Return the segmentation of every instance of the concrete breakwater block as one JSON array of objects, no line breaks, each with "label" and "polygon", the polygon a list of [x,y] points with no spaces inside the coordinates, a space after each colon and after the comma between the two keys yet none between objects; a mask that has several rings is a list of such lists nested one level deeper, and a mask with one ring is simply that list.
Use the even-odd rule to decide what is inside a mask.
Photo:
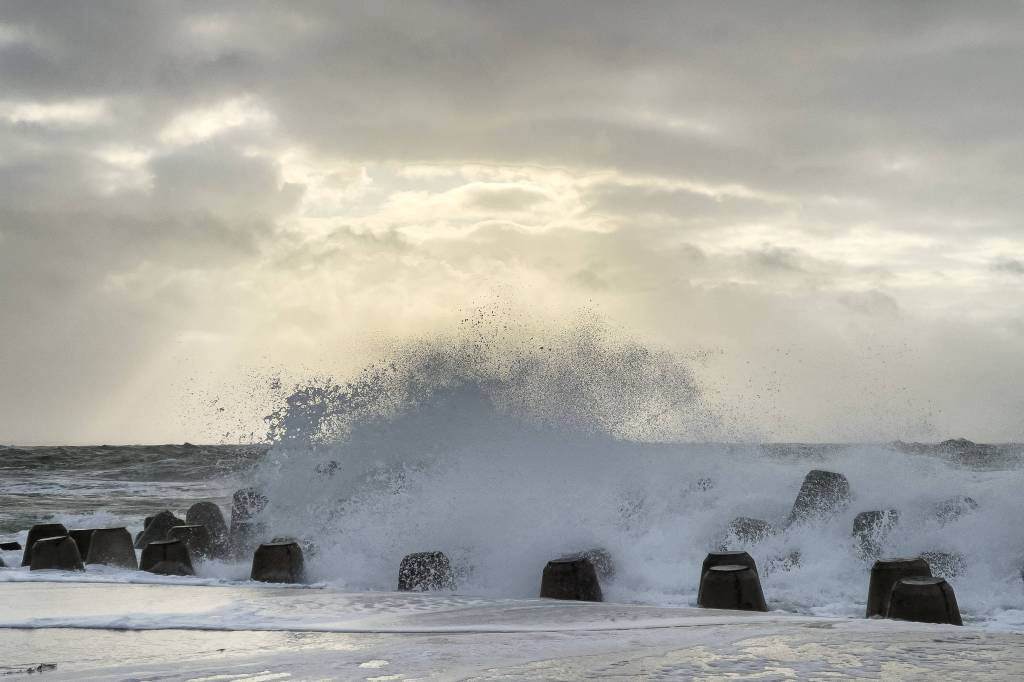
[{"label": "concrete breakwater block", "polygon": [[95,529],[92,534],[88,552],[85,559],[86,564],[102,564],[131,569],[138,569],[138,563],[131,535],[127,529],[123,527],[109,528]]},{"label": "concrete breakwater block", "polygon": [[188,548],[180,539],[168,539],[155,541],[148,544],[142,552],[140,563],[141,570],[162,575],[194,575],[194,570]]},{"label": "concrete breakwater block", "polygon": [[833,514],[845,507],[850,497],[850,487],[847,478],[839,473],[822,470],[812,470],[805,476],[787,521],[787,525]]},{"label": "concrete breakwater block", "polygon": [[698,606],[702,606],[704,601],[703,596],[704,582],[703,577],[709,569],[715,566],[728,565],[739,565],[752,569],[756,575],[757,571],[756,563],[749,553],[742,551],[731,551],[727,550],[723,551],[712,552],[708,554],[702,564],[701,571],[701,578],[697,601]]},{"label": "concrete breakwater block", "polygon": [[859,552],[863,558],[874,558],[879,556],[882,545],[899,521],[900,515],[899,511],[894,509],[876,510],[861,512],[856,515],[853,522],[852,535],[857,539]]},{"label": "concrete breakwater block", "polygon": [[21,566],[31,566],[33,544],[40,539],[45,538],[69,535],[65,526],[61,524],[35,524],[29,531],[25,545]]},{"label": "concrete breakwater block", "polygon": [[455,583],[451,564],[447,555],[439,551],[420,552],[407,555],[401,560],[398,581],[398,591],[412,591],[455,590]]},{"label": "concrete breakwater block", "polygon": [[263,543],[255,550],[250,577],[254,581],[274,583],[300,583],[305,582],[305,568],[303,552],[298,543],[291,541]]},{"label": "concrete breakwater block", "polygon": [[706,608],[755,611],[768,611],[756,570],[748,566],[735,564],[711,566],[702,576],[699,591],[699,606]]},{"label": "concrete breakwater block", "polygon": [[920,557],[910,557],[908,558],[883,558],[875,561],[871,570],[866,609],[866,618],[885,617],[888,611],[890,595],[893,587],[898,581],[904,578],[921,577],[931,577],[931,570],[927,561]]},{"label": "concrete breakwater block", "polygon": [[942,577],[915,577],[900,579],[892,588],[887,618],[928,623],[959,625],[963,624],[954,592],[951,586]]},{"label": "concrete breakwater block", "polygon": [[775,534],[777,530],[772,524],[764,520],[748,517],[738,517],[729,522],[727,540],[733,538],[737,541],[744,544],[751,544],[759,542]]},{"label": "concrete breakwater block", "polygon": [[188,547],[191,558],[207,560],[212,557],[213,545],[209,531],[205,525],[177,525],[168,530],[167,539],[179,539]]},{"label": "concrete breakwater block", "polygon": [[138,543],[142,537],[145,530],[150,524],[155,516],[148,516],[144,518],[143,530],[137,532],[134,537],[134,541],[136,548],[142,547]]},{"label": "concrete breakwater block", "polygon": [[290,536],[276,536],[269,540],[269,543],[289,543],[294,542],[299,544],[305,558],[310,558],[318,555],[320,550],[318,545],[310,539],[300,539]]},{"label": "concrete breakwater block", "polygon": [[75,541],[67,535],[53,537],[41,538],[33,544],[30,570],[52,570],[83,571],[84,567]]},{"label": "concrete breakwater block", "polygon": [[221,509],[214,502],[202,501],[191,505],[186,514],[186,525],[201,525],[207,528],[215,553],[225,548],[228,537],[228,527]]},{"label": "concrete breakwater block", "polygon": [[599,602],[603,601],[603,595],[594,564],[586,557],[578,556],[553,560],[548,562],[543,570],[540,597],[555,599]]},{"label": "concrete breakwater block", "polygon": [[609,580],[614,578],[616,570],[614,562],[610,553],[603,548],[592,548],[584,551],[569,553],[559,558],[568,559],[582,557],[589,559],[594,566],[596,572],[600,580]]},{"label": "concrete breakwater block", "polygon": [[707,572],[712,566],[725,565],[741,565],[752,569],[757,572],[756,562],[748,552],[739,550],[725,550],[712,552],[708,554],[702,564],[701,575]]},{"label": "concrete breakwater block", "polygon": [[169,511],[165,510],[151,517],[142,534],[136,539],[135,546],[138,549],[143,549],[152,542],[165,539],[169,530],[175,526],[184,524],[183,520],[177,517]]},{"label": "concrete breakwater block", "polygon": [[68,535],[74,540],[79,550],[80,556],[84,559],[88,554],[91,538],[95,529],[72,529],[68,531]]}]

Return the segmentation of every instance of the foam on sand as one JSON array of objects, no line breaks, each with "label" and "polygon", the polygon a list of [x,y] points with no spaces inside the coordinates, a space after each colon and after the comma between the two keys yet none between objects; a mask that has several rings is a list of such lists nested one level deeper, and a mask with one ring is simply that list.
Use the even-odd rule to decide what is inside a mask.
[{"label": "foam on sand", "polygon": [[870,620],[841,620],[771,613],[763,614],[544,600],[485,599],[458,596],[394,593],[351,594],[309,589],[144,585],[5,584],[0,585],[0,601],[6,604],[0,633],[0,672],[23,672],[42,664],[49,666],[47,679],[151,679],[163,677],[193,680],[351,679],[611,679],[752,679],[800,677],[926,679],[972,677],[1013,678],[1024,674],[1024,636],[948,626]]}]

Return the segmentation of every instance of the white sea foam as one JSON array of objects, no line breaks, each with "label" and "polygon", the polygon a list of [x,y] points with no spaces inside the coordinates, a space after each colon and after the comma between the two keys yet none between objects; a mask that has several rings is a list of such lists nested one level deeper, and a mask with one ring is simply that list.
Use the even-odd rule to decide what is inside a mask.
[{"label": "white sea foam", "polygon": [[[822,615],[863,616],[869,563],[859,557],[851,533],[853,515],[862,510],[897,508],[902,514],[899,526],[883,544],[884,556],[937,551],[963,554],[967,569],[951,578],[967,618],[1016,628],[1024,605],[1024,587],[1020,575],[1024,545],[1016,494],[1024,480],[1020,467],[986,472],[928,454],[900,451],[884,444],[792,451],[749,445],[697,444],[693,440],[722,439],[742,433],[738,419],[704,397],[684,361],[610,338],[600,326],[587,325],[547,340],[488,332],[406,347],[347,386],[321,382],[297,391],[272,421],[277,440],[257,478],[271,502],[263,516],[273,532],[311,541],[318,550],[307,562],[316,578],[349,590],[393,590],[399,561],[408,552],[437,549],[447,552],[458,568],[459,591],[496,596],[535,597],[544,562],[565,552],[601,545],[613,554],[619,572],[605,587],[606,598],[620,601],[694,605],[703,556],[722,542],[729,519],[743,514],[782,524],[807,470],[824,467],[847,475],[853,497],[846,511],[747,546],[761,567],[766,597],[776,608]],[[935,505],[954,495],[971,495],[979,506],[944,525],[935,515]],[[801,556],[798,566],[779,561],[795,551]]]}]

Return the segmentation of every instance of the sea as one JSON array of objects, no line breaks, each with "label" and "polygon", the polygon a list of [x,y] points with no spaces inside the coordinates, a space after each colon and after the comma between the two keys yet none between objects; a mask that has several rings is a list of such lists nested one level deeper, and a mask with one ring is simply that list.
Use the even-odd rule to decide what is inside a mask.
[{"label": "sea", "polygon": [[[356,593],[395,591],[401,557],[416,551],[445,551],[456,572],[456,594],[494,598],[535,598],[545,562],[568,553],[600,548],[613,558],[614,572],[602,585],[606,601],[661,606],[695,606],[702,559],[715,548],[746,549],[757,562],[768,607],[779,612],[863,619],[870,567],[876,557],[927,555],[934,571],[953,585],[965,622],[999,630],[1024,631],[1024,505],[1024,446],[1015,443],[981,444],[962,439],[939,442],[777,443],[710,437],[735,435],[736,418],[708,401],[685,362],[670,354],[579,332],[541,343],[531,339],[514,347],[479,338],[402,348],[346,382],[320,378],[294,387],[267,420],[267,441],[248,445],[102,445],[90,447],[0,447],[0,541],[24,540],[31,524],[57,521],[71,528],[125,526],[136,533],[146,517],[167,508],[181,516],[194,501],[214,500],[229,517],[233,492],[253,486],[269,500],[259,519],[268,537],[293,536],[304,546],[311,588]],[[247,585],[249,566],[244,559],[199,563],[196,577],[162,577],[94,566],[65,580]],[[849,494],[832,508],[791,523],[791,512],[805,477],[812,469],[839,473],[848,481]],[[856,515],[894,509],[893,523],[875,530],[869,547],[852,531]],[[6,551],[0,583],[43,579],[19,566],[20,552]],[[769,531],[754,537],[737,530],[737,517],[762,519]]]}]

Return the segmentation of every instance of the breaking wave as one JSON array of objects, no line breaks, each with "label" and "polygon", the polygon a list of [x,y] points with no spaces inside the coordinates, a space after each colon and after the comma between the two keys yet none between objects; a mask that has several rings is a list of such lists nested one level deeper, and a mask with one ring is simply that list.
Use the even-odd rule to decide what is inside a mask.
[{"label": "breaking wave", "polygon": [[[820,614],[862,616],[869,563],[850,531],[854,514],[868,509],[899,509],[900,522],[879,544],[884,555],[932,551],[955,587],[966,617],[1024,623],[1024,588],[1019,577],[1024,544],[1016,493],[1024,483],[1018,447],[1004,446],[996,459],[953,457],[933,449],[881,444],[830,446],[765,446],[751,442],[739,418],[706,398],[687,358],[619,338],[599,322],[584,322],[568,331],[540,333],[484,316],[469,321],[460,334],[402,345],[347,384],[321,378],[298,388],[268,420],[273,444],[255,477],[271,502],[262,515],[273,534],[300,537],[316,550],[307,563],[316,577],[352,590],[394,590],[400,558],[414,551],[444,550],[457,568],[459,592],[512,597],[536,596],[544,562],[570,551],[602,546],[614,556],[617,575],[604,587],[607,599],[664,604],[695,604],[700,562],[707,551],[723,545],[748,548],[760,567],[771,607]],[[837,513],[751,541],[729,535],[729,520],[739,516],[758,517],[782,528],[805,473],[814,467],[837,471],[849,478],[852,499]],[[949,515],[942,512],[957,495],[975,503]]]}]

